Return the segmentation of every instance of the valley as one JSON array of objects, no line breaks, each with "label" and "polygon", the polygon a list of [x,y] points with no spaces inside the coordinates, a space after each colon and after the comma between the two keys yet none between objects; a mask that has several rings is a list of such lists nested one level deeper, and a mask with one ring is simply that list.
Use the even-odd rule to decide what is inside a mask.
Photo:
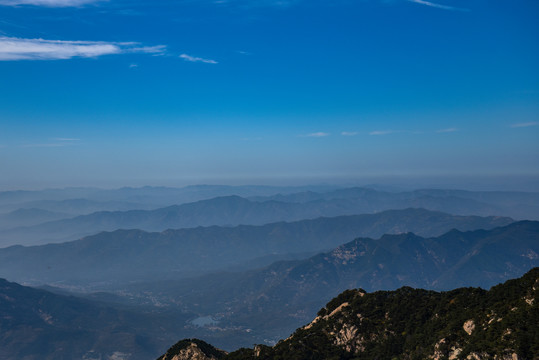
[{"label": "valley", "polygon": [[[106,231],[61,243],[0,248],[0,272],[5,278],[34,288],[3,282],[3,318],[12,320],[4,325],[9,330],[0,342],[6,350],[6,359],[17,359],[22,337],[33,338],[32,345],[23,345],[29,360],[37,357],[40,342],[50,342],[45,359],[54,359],[76,355],[91,359],[100,357],[139,360],[156,357],[163,348],[181,338],[199,338],[228,351],[257,343],[272,346],[314,318],[321,307],[344,290],[360,288],[367,292],[396,290],[404,286],[439,291],[471,286],[485,289],[523,274],[539,264],[539,222],[500,216],[461,215],[419,208],[409,208],[366,213],[309,218],[324,208],[329,209],[328,201],[341,204],[380,204],[380,192],[354,188],[338,190],[331,189],[326,193],[304,192],[245,199],[237,196],[219,197],[160,210],[129,210],[125,213],[111,213],[137,229]],[[532,202],[517,193],[492,193],[487,195],[496,206]],[[158,220],[162,224],[187,224],[197,217],[204,220],[204,226],[178,228],[155,232],[141,229]],[[421,197],[427,193],[442,196],[435,202],[455,210],[446,198],[461,194],[457,192],[420,191]],[[402,201],[403,193],[387,194],[384,201],[390,205]],[[478,212],[474,202],[471,207],[456,213]],[[61,333],[75,330],[78,335],[67,338]],[[485,201],[484,197],[475,194],[473,201]],[[259,220],[260,225],[240,223]],[[65,339],[65,346],[51,339]],[[227,224],[234,218],[240,225]],[[308,213],[289,209],[310,209]],[[103,337],[119,340],[104,341]]]}]

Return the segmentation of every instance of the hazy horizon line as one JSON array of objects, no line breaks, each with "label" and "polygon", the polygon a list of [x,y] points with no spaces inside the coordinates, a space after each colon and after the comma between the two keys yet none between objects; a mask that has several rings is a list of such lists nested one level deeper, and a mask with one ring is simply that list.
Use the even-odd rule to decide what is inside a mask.
[{"label": "hazy horizon line", "polygon": [[457,190],[512,191],[539,192],[539,174],[518,174],[508,175],[504,174],[480,175],[433,175],[425,176],[408,174],[410,175],[365,176],[359,177],[335,177],[331,176],[321,177],[287,177],[283,176],[252,178],[200,178],[196,180],[182,179],[145,180],[141,179],[129,181],[94,181],[85,183],[79,182],[66,183],[34,184],[0,185],[0,192],[27,191],[37,191],[77,189],[116,190],[127,188],[139,189],[148,187],[153,188],[184,188],[200,186],[245,187],[253,186],[257,187],[312,187],[323,186],[340,188],[355,187],[387,187],[402,188],[402,190],[432,189],[436,188]]}]

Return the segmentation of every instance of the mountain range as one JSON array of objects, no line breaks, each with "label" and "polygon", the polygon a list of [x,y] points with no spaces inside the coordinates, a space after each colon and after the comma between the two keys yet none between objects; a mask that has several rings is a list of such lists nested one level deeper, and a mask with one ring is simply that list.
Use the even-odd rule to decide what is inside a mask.
[{"label": "mountain range", "polygon": [[125,281],[136,281],[169,279],[185,277],[236,266],[259,267],[279,259],[296,258],[331,249],[357,237],[378,237],[384,234],[413,232],[427,237],[440,235],[452,229],[468,230],[477,229],[490,229],[511,223],[512,219],[499,217],[456,216],[422,209],[406,209],[389,211],[373,214],[321,218],[287,223],[282,222],[258,226],[219,227],[215,226],[173,230],[156,233],[150,233],[139,230],[120,230],[102,233],[71,242],[28,247],[16,246],[0,249],[0,274],[13,281],[36,284],[42,283],[83,284]]},{"label": "mountain range", "polygon": [[[85,294],[90,299],[82,299],[0,281],[0,359],[105,359],[140,360],[155,357],[178,338],[197,336],[228,350],[256,343],[271,344],[311,320],[321,306],[344,289],[361,287],[366,290],[383,288],[394,289],[402,285],[446,289],[458,284],[488,287],[510,277],[519,276],[538,263],[539,222],[523,221],[488,230],[462,231],[452,230],[441,236],[426,238],[409,233],[382,236],[379,240],[360,238],[305,260],[281,261],[261,269],[238,272],[211,274],[191,279],[133,284],[112,293]],[[388,334],[411,334],[412,340],[428,330],[422,330],[422,316],[410,317],[419,305],[436,315],[438,305],[454,299],[446,294],[406,288],[393,293],[375,293],[368,304],[379,306],[369,310],[361,310],[360,315],[369,311],[373,318],[370,323],[378,333],[386,312],[382,308],[390,299],[389,309],[404,308],[394,322],[388,323]],[[482,318],[470,318],[472,312],[460,310],[468,319],[450,315],[426,329],[435,329],[435,343],[426,340],[427,348],[434,353],[436,343],[459,323],[444,330],[437,327],[453,318],[463,323],[471,319],[478,325]],[[344,302],[354,303],[356,298],[348,298],[352,291],[331,302],[313,327],[326,323],[323,318],[332,313]],[[498,310],[502,305],[520,308],[515,299],[533,301],[521,294],[518,286],[500,292],[513,297],[493,307]],[[274,359],[293,359],[295,354],[282,352],[278,345],[274,348],[260,346],[257,352]],[[450,351],[453,346],[468,351],[468,344],[459,340],[439,351]],[[479,289],[470,292],[465,289],[459,299],[467,299],[486,292]],[[519,317],[508,320],[508,328],[518,331],[513,325],[529,313],[519,313]],[[478,299],[465,309],[477,310],[481,304],[490,304]],[[322,336],[323,351],[342,351],[327,344]],[[407,336],[394,339],[397,345],[411,341]],[[381,349],[389,343],[373,343],[372,348]],[[418,343],[413,341],[405,348],[412,352]],[[233,355],[251,354],[252,350],[244,349]],[[411,320],[410,325],[403,325],[405,313]],[[297,358],[312,358],[301,351]],[[506,312],[500,312],[503,326]],[[411,358],[423,358],[424,352]],[[335,356],[348,356],[344,351]],[[350,349],[358,349],[352,341]],[[521,352],[522,347],[510,350]],[[424,299],[422,294],[433,295]],[[361,327],[366,331],[372,327]]]},{"label": "mountain range", "polygon": [[[0,279],[0,359],[31,359],[138,360],[155,358],[179,337],[201,338],[228,351],[255,343],[265,344],[227,354],[197,339],[181,340],[168,354],[173,358],[182,351],[201,356],[232,359],[359,358],[441,359],[451,357],[525,359],[536,352],[537,316],[535,299],[528,290],[536,270],[494,293],[475,288],[447,291],[461,286],[479,286],[485,289],[539,266],[539,222],[521,219],[539,219],[539,193],[483,192],[452,190],[383,191],[372,188],[230,186],[196,186],[183,188],[150,187],[113,189],[77,188],[36,191],[0,192],[0,276],[23,284],[43,287],[38,290]],[[318,309],[342,291],[346,291],[319,312],[317,318],[285,341],[277,341],[314,318]],[[521,307],[523,301],[532,307]]]},{"label": "mountain range", "polygon": [[[253,330],[252,334],[271,343],[277,340],[313,317],[317,310],[334,296],[347,289],[360,287],[368,291],[381,290],[393,290],[405,285],[427,289],[446,290],[464,286],[479,286],[486,289],[508,279],[520,276],[533,267],[539,266],[539,222],[523,221],[490,230],[480,230],[464,232],[453,230],[439,237],[425,238],[409,233],[397,235],[384,235],[380,239],[360,238],[338,247],[330,252],[322,253],[305,260],[277,262],[265,268],[236,273],[218,273],[190,279],[134,284],[125,289],[125,294],[137,298],[137,302],[149,304],[153,301],[217,320],[220,328],[235,327]],[[226,347],[230,342],[225,343],[217,339],[215,344]]]},{"label": "mountain range", "polygon": [[57,189],[34,190],[30,191],[21,190],[0,192],[0,212],[7,212],[23,208],[38,208],[43,210],[67,212],[76,215],[99,211],[129,210],[138,209],[157,208],[209,199],[217,197],[235,195],[246,197],[257,196],[269,196],[277,194],[285,194],[308,191],[319,192],[332,191],[338,187],[332,186],[293,186],[287,187],[265,186],[236,186],[214,185],[193,185],[184,187],[154,187],[150,186],[138,187],[126,187],[115,189],[105,189],[86,187],[76,187]]},{"label": "mountain range", "polygon": [[[113,203],[112,207],[120,207],[139,206],[125,211],[102,211],[36,224],[23,218],[12,220],[12,224],[26,224],[21,227],[4,228],[0,233],[0,246],[7,246],[16,244],[33,245],[73,240],[102,231],[111,231],[119,229],[136,229],[151,231],[217,225],[221,226],[250,225],[259,225],[280,221],[295,221],[323,216],[328,217],[372,213],[393,209],[420,208],[460,215],[501,216],[509,216],[518,219],[539,219],[539,195],[535,193],[501,192],[473,192],[450,190],[421,190],[410,192],[393,193],[364,188],[350,188],[323,192],[306,191],[295,193],[284,193],[268,197],[258,196],[246,198],[235,195],[212,198],[189,203],[158,208],[147,208],[166,200],[158,196],[160,200],[139,205],[146,198],[142,195],[125,196],[124,200],[136,201],[130,205],[126,203]],[[257,193],[263,190],[256,188],[250,190],[241,188],[225,188],[229,192]],[[169,203],[186,197],[168,197]],[[220,191],[204,191],[206,195]],[[39,209],[36,204],[32,202],[32,208]],[[276,188],[263,188],[266,192]],[[163,190],[164,194],[170,193]]]}]

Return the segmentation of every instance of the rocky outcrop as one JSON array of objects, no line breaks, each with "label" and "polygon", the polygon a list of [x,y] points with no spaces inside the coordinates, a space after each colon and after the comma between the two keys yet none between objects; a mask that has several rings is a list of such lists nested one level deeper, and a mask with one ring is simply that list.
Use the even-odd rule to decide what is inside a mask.
[{"label": "rocky outcrop", "polygon": [[224,358],[227,353],[212,346],[203,341],[196,339],[185,339],[177,343],[168,350],[164,355],[156,360],[219,360]]},{"label": "rocky outcrop", "polygon": [[471,335],[475,328],[475,325],[473,320],[469,320],[465,322],[463,326],[464,331],[469,335]]}]

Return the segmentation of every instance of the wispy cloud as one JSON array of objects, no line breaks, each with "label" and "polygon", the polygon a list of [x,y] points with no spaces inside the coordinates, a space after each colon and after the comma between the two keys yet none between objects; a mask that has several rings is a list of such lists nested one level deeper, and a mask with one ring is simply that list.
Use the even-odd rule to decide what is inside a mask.
[{"label": "wispy cloud", "polygon": [[368,134],[371,135],[386,135],[391,134],[396,132],[397,131],[389,130],[385,130],[383,131],[372,131]]},{"label": "wispy cloud", "polygon": [[7,6],[30,5],[34,6],[55,7],[76,7],[91,3],[94,3],[102,1],[108,1],[106,0],[0,0],[0,5]]},{"label": "wispy cloud", "polygon": [[56,141],[69,142],[73,142],[80,141],[80,139],[76,138],[64,138],[58,137],[60,138],[55,138],[52,140]]},{"label": "wispy cloud", "polygon": [[513,124],[510,126],[513,128],[520,128],[527,127],[538,126],[539,124],[539,122],[534,121],[532,122],[519,123]]},{"label": "wispy cloud", "polygon": [[300,135],[300,137],[317,137],[315,138],[321,137],[325,137],[330,136],[330,133],[322,132],[313,132],[315,133],[303,134],[305,135]]},{"label": "wispy cloud", "polygon": [[35,144],[27,144],[21,145],[21,147],[26,148],[46,148],[59,147],[63,147],[68,146],[67,144],[63,143],[37,143]]},{"label": "wispy cloud", "polygon": [[180,54],[182,55],[178,56],[186,61],[193,62],[199,62],[211,64],[218,64],[218,62],[214,60],[197,57],[192,56],[187,54]]},{"label": "wispy cloud", "polygon": [[421,0],[407,0],[410,2],[427,6],[440,9],[454,11],[470,11],[469,9],[450,6],[434,3],[429,1]]},{"label": "wispy cloud", "polygon": [[435,131],[438,133],[447,133],[456,132],[460,130],[456,128],[445,128],[447,129],[442,129]]},{"label": "wispy cloud", "polygon": [[144,53],[157,54],[162,53],[166,50],[164,45],[145,47],[133,42],[114,42],[80,41],[49,40],[41,39],[28,39],[8,37],[0,37],[0,61],[21,60],[55,60],[68,59],[76,57],[89,58],[93,58],[105,55],[132,53]]},{"label": "wispy cloud", "polygon": [[345,131],[341,132],[341,135],[344,136],[354,136],[358,134],[358,132],[350,132]]}]

